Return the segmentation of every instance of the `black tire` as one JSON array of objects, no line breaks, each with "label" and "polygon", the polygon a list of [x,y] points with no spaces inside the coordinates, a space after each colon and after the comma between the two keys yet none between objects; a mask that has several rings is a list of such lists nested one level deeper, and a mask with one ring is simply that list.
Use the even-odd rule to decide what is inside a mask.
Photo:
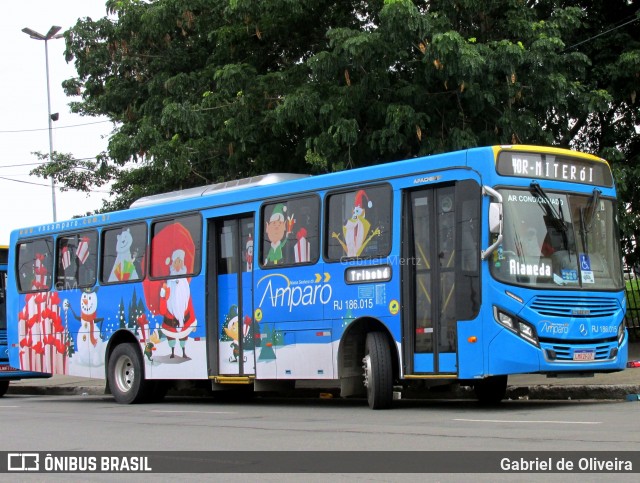
[{"label": "black tire", "polygon": [[365,350],[365,356],[363,360],[363,366],[364,384],[366,389],[368,404],[371,409],[387,409],[391,407],[393,399],[393,375],[391,355],[388,339],[383,332],[372,332],[367,334]]},{"label": "black tire", "polygon": [[111,393],[119,404],[132,404],[146,402],[149,398],[153,391],[153,383],[145,379],[144,368],[141,354],[135,344],[131,343],[123,343],[116,346],[109,358],[108,369],[108,382]]},{"label": "black tire", "polygon": [[8,380],[4,380],[0,381],[0,397],[3,397],[6,393],[8,389],[10,381]]},{"label": "black tire", "polygon": [[505,374],[500,376],[491,376],[475,383],[474,386],[474,391],[479,403],[485,405],[495,405],[500,403],[506,396],[507,382],[508,378]]}]

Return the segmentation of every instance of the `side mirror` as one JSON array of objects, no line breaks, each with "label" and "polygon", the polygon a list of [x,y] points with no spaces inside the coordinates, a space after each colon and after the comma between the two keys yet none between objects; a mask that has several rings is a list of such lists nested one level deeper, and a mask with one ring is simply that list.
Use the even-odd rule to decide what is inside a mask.
[{"label": "side mirror", "polygon": [[490,233],[495,234],[500,234],[502,225],[502,203],[492,202],[489,206],[489,227]]},{"label": "side mirror", "polygon": [[487,195],[496,200],[489,203],[489,230],[491,234],[497,234],[497,237],[493,244],[481,251],[481,259],[485,260],[502,242],[503,235],[502,232],[503,225],[502,221],[503,211],[502,202],[503,200],[501,194],[495,190],[485,185],[483,188],[483,195]]}]

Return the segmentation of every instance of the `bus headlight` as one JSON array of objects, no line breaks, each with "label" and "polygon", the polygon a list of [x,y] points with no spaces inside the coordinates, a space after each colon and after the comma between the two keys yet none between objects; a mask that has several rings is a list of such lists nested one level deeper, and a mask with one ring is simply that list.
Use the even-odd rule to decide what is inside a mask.
[{"label": "bus headlight", "polygon": [[519,328],[519,335],[526,340],[537,346],[538,342],[537,336],[533,327],[525,322],[520,321],[518,326]]},{"label": "bus headlight", "polygon": [[497,307],[494,306],[494,316],[497,322],[506,327],[514,331],[515,327],[513,318],[509,315],[504,312],[500,311]]},{"label": "bus headlight", "polygon": [[494,306],[494,318],[499,324],[515,333],[522,338],[534,345],[538,347],[539,345],[537,334],[535,328],[530,324]]},{"label": "bus headlight", "polygon": [[624,323],[622,323],[619,325],[618,332],[618,344],[621,345],[624,339],[625,335],[625,327]]}]

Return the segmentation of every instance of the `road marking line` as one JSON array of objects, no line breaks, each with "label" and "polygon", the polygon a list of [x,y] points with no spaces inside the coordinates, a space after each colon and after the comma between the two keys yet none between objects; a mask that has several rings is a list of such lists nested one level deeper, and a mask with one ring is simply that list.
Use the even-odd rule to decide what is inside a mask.
[{"label": "road marking line", "polygon": [[212,411],[197,411],[177,410],[152,410],[149,412],[162,413],[183,413],[206,414],[238,414],[238,412],[234,412]]},{"label": "road marking line", "polygon": [[0,408],[18,408],[21,406],[6,406],[2,405],[4,406],[0,406]]},{"label": "road marking line", "polygon": [[593,425],[602,424],[602,422],[578,421],[536,420],[506,420],[484,419],[453,419],[454,421],[473,422],[479,422],[502,423],[512,423],[535,424],[578,424]]}]

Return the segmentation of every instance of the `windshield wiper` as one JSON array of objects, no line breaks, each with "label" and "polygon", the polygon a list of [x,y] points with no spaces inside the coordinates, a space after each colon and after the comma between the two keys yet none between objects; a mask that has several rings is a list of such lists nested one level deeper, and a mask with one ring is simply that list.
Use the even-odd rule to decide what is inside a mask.
[{"label": "windshield wiper", "polygon": [[540,197],[541,199],[536,200],[548,217],[557,222],[557,228],[562,231],[567,231],[567,225],[565,221],[563,212],[560,206],[560,213],[556,210],[547,194],[537,182],[533,181],[530,186],[531,193]]},{"label": "windshield wiper", "polygon": [[588,243],[588,239],[587,235],[592,229],[595,219],[597,208],[601,193],[601,191],[596,188],[594,188],[592,195],[587,202],[586,206],[580,209],[581,235],[584,249],[586,254],[589,254]]},{"label": "windshield wiper", "polygon": [[538,182],[532,181],[530,188],[530,192],[535,196],[537,196],[537,201],[539,205],[543,210],[548,218],[552,220],[555,229],[561,233],[563,246],[565,250],[568,250],[568,237],[567,235],[568,227],[564,217],[563,209],[561,204],[559,204],[559,213],[554,207],[549,197],[539,184]]},{"label": "windshield wiper", "polygon": [[585,209],[585,211],[588,211],[588,221],[586,224],[586,230],[588,233],[591,229],[595,220],[595,214],[596,214],[601,193],[601,191],[594,187],[593,193],[589,200]]}]

